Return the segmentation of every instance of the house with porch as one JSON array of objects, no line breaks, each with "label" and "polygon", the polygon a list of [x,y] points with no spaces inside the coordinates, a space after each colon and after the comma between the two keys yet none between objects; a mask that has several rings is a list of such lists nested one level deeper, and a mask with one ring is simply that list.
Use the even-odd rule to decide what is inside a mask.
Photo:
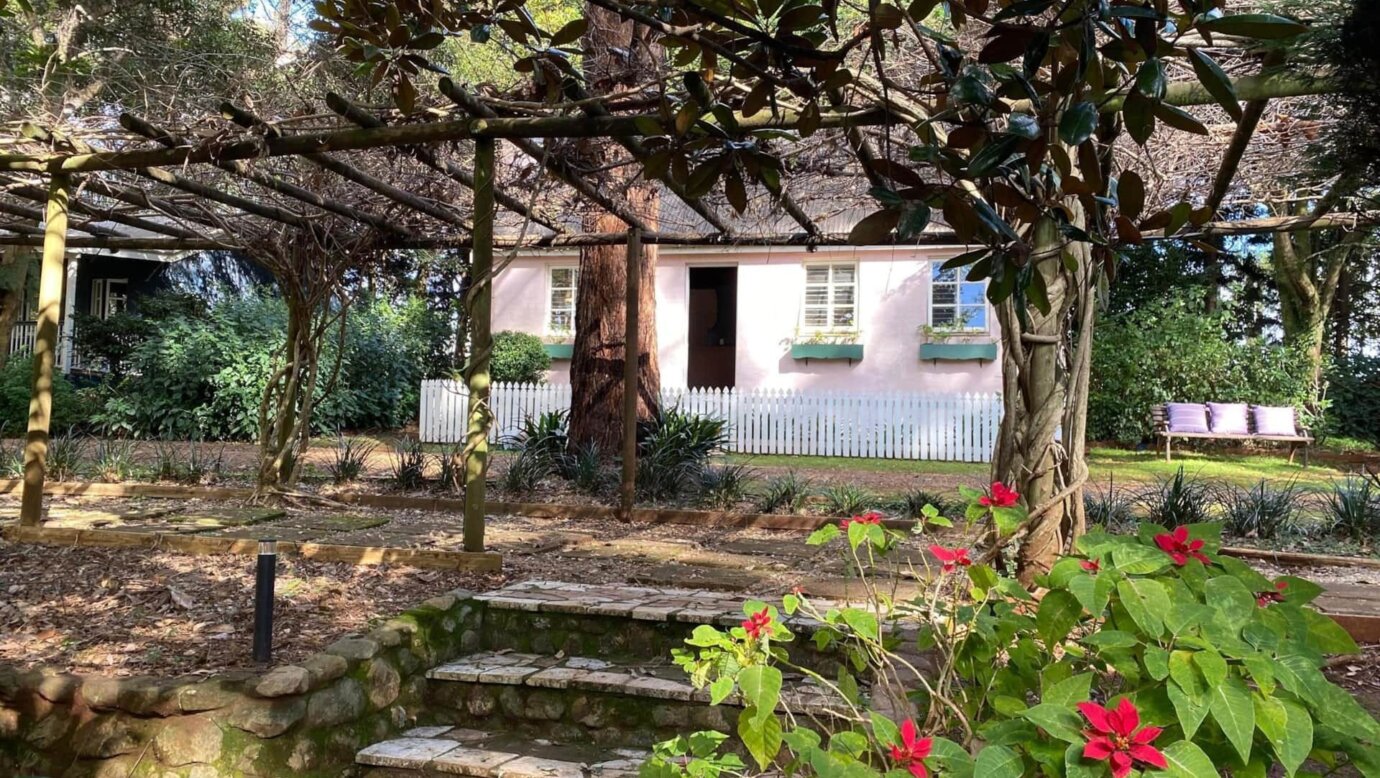
[{"label": "house with porch", "polygon": [[[967,282],[961,271],[941,269],[944,261],[966,250],[963,246],[930,246],[789,248],[753,246],[659,247],[656,271],[656,324],[662,385],[674,387],[866,392],[998,392],[1001,386],[998,329],[982,282]],[[578,253],[571,249],[520,253],[494,280],[493,328],[541,335],[553,360],[550,381],[568,383],[578,281]]]}]

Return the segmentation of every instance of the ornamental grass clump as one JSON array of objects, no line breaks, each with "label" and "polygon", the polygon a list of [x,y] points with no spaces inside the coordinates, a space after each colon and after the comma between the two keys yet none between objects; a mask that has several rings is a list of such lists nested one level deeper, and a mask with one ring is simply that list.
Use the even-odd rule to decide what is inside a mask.
[{"label": "ornamental grass clump", "polygon": [[[867,513],[821,527],[807,542],[838,547],[860,573],[862,597],[845,606],[817,602],[797,591],[782,597],[779,608],[760,600],[746,603],[737,627],[699,626],[673,658],[716,705],[736,694],[743,707],[736,729],[740,747],[726,751],[726,735],[690,733],[658,745],[642,770],[644,778],[704,778],[777,772],[835,778],[961,776],[977,778],[1127,778],[1301,775],[1306,760],[1332,774],[1380,775],[1380,724],[1347,692],[1324,675],[1327,657],[1359,650],[1342,627],[1312,605],[1322,588],[1297,576],[1266,577],[1239,560],[1220,555],[1220,526],[1201,522],[1171,527],[1144,522],[1133,535],[1087,532],[1035,582],[1034,594],[993,566],[1010,539],[1023,533],[1030,516],[1020,496],[1003,484],[986,491],[964,490],[966,533],[919,540],[931,554],[915,558],[924,585],[914,597],[894,597],[888,579],[875,575],[891,555],[929,532],[924,525],[902,534]],[[794,676],[811,680],[834,714],[805,716],[783,690]],[[814,651],[831,652],[841,660],[837,674],[822,675],[790,648],[808,637]]]}]

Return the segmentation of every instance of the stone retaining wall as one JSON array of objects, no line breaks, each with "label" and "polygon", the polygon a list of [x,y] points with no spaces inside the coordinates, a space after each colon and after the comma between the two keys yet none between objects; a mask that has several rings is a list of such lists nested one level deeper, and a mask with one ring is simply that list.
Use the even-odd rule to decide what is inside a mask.
[{"label": "stone retaining wall", "polygon": [[353,762],[356,750],[414,724],[424,707],[425,671],[481,645],[482,606],[469,592],[458,591],[428,600],[362,637],[343,638],[301,664],[277,666],[267,671],[226,673],[207,679],[112,678],[0,667],[0,775],[37,775],[82,778],[257,776],[340,776]]}]

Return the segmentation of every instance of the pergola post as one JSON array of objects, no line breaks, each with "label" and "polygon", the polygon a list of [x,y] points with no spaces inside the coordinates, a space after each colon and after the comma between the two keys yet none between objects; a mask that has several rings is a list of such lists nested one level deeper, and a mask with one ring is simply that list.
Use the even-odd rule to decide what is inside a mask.
[{"label": "pergola post", "polygon": [[623,521],[631,521],[635,495],[637,435],[637,413],[639,390],[640,347],[639,318],[640,286],[640,270],[642,250],[642,231],[634,227],[628,231],[626,258],[625,348],[624,359],[622,421],[622,477],[620,495],[620,516]]},{"label": "pergola post", "polygon": [[470,358],[465,372],[468,390],[468,422],[464,453],[465,464],[463,546],[466,551],[479,552],[484,550],[486,482],[488,451],[487,437],[493,416],[490,407],[490,365],[492,348],[491,327],[493,244],[495,210],[495,141],[491,138],[477,138],[475,144],[474,227],[470,266],[471,283],[467,295],[471,341]]},{"label": "pergola post", "polygon": [[52,388],[65,274],[66,239],[71,181],[67,174],[57,174],[52,177],[45,218],[45,233],[41,269],[29,415],[23,462],[24,478],[20,516],[20,525],[36,526],[40,523],[43,501],[43,492],[52,408]]}]

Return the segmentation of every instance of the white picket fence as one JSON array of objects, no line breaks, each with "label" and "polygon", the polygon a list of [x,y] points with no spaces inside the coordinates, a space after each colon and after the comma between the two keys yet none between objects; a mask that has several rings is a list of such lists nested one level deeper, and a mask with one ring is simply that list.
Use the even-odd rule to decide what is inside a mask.
[{"label": "white picket fence", "polygon": [[[721,418],[729,421],[729,450],[740,453],[780,454],[985,462],[990,460],[1002,412],[1000,394],[883,392],[871,393],[820,391],[662,388],[662,402],[696,414]],[[489,437],[494,443],[515,437],[524,418],[571,407],[570,384],[497,384],[492,388],[491,402],[495,417]],[[427,443],[454,443],[463,440],[467,415],[467,391],[463,383],[451,380],[427,380],[421,385],[420,438]]]}]

